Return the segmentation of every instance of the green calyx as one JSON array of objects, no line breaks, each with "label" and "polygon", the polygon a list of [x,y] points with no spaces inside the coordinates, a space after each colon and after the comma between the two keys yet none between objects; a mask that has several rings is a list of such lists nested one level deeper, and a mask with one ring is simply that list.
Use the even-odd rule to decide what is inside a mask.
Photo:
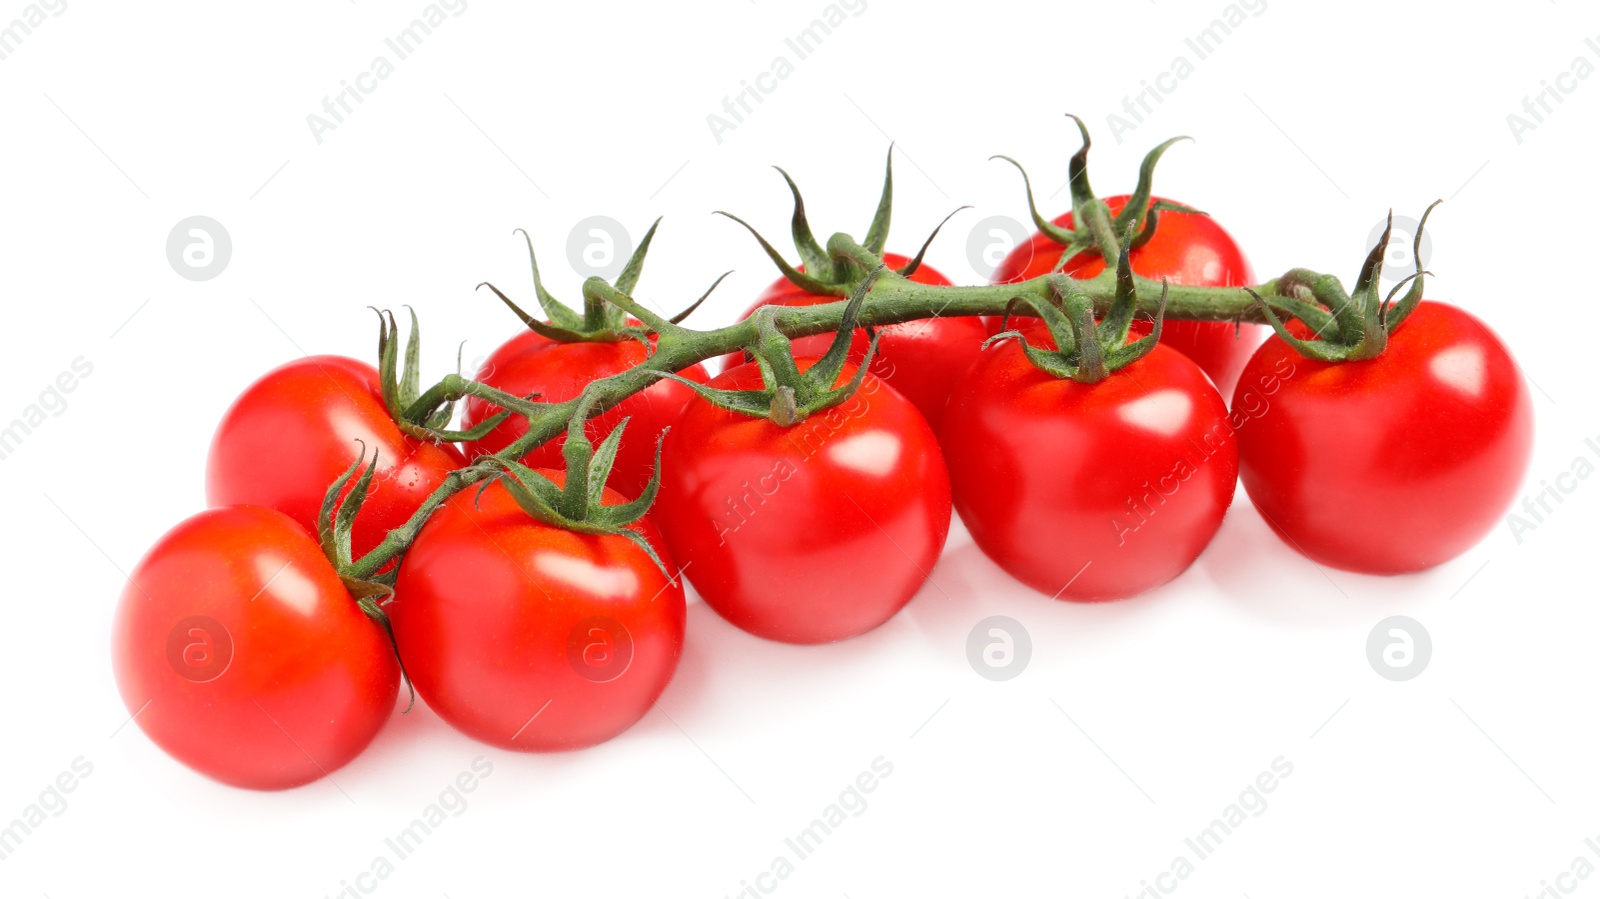
[{"label": "green calyx", "polygon": [[881,264],[860,281],[847,302],[827,352],[808,369],[801,373],[793,355],[791,340],[780,331],[779,317],[793,311],[790,307],[764,306],[753,314],[759,338],[751,351],[762,375],[763,387],[757,390],[734,390],[713,388],[670,373],[661,373],[693,389],[699,396],[719,408],[769,420],[780,427],[792,427],[813,414],[844,402],[860,388],[877,349],[878,335],[868,327],[869,345],[852,378],[842,386],[834,387],[845,365],[862,305],[876,278],[888,269]]},{"label": "green calyx", "polygon": [[1152,351],[1160,339],[1168,291],[1164,280],[1150,335],[1130,344],[1128,339],[1137,308],[1136,286],[1129,261],[1130,242],[1124,242],[1118,258],[1115,294],[1108,313],[1097,324],[1094,314],[1094,299],[1065,274],[1049,275],[1047,300],[1031,296],[1015,298],[1007,312],[1005,326],[1018,305],[1026,306],[1045,323],[1056,345],[1055,351],[1030,345],[1020,331],[1006,329],[985,342],[985,346],[1004,339],[1017,339],[1029,361],[1037,368],[1057,378],[1092,384],[1106,379],[1110,374],[1139,360]]},{"label": "green calyx", "polygon": [[[481,439],[513,413],[532,414],[541,407],[530,398],[518,398],[484,385],[473,383],[460,376],[460,354],[458,350],[457,372],[425,392],[420,390],[420,329],[414,309],[407,307],[411,320],[411,331],[406,340],[403,366],[400,360],[398,325],[391,311],[374,309],[380,320],[379,351],[380,392],[387,412],[403,433],[416,438],[440,442],[457,442]],[[480,396],[500,406],[502,410],[470,430],[460,431],[447,428],[454,416],[456,401],[469,394]]]},{"label": "green calyx", "polygon": [[[1424,213],[1414,236],[1413,254],[1417,270],[1398,283],[1384,296],[1380,290],[1380,277],[1391,236],[1393,220],[1391,211],[1385,230],[1365,260],[1353,290],[1347,294],[1336,277],[1295,268],[1270,285],[1277,294],[1268,298],[1246,288],[1278,336],[1307,358],[1328,362],[1349,362],[1375,358],[1385,350],[1389,336],[1422,302],[1426,272],[1422,269],[1421,244],[1428,215],[1443,201],[1435,201]],[[1298,319],[1314,333],[1314,339],[1302,339],[1291,332],[1281,318],[1285,315]],[[1396,295],[1409,284],[1405,294],[1396,302]]]},{"label": "green calyx", "polygon": [[1124,248],[1136,249],[1148,242],[1155,232],[1160,214],[1167,211],[1202,214],[1199,210],[1165,200],[1151,201],[1154,170],[1162,155],[1177,142],[1191,138],[1181,136],[1172,138],[1151,149],[1141,164],[1137,185],[1122,210],[1113,215],[1106,203],[1095,196],[1088,179],[1087,158],[1092,141],[1085,123],[1076,115],[1068,114],[1080,130],[1082,145],[1069,161],[1069,184],[1073,201],[1073,227],[1067,228],[1047,220],[1038,211],[1027,173],[1021,164],[1009,156],[994,156],[1017,167],[1023,178],[1031,217],[1039,230],[1064,247],[1056,271],[1084,250],[1096,249],[1108,265],[1113,265]]},{"label": "green calyx", "polygon": [[[525,230],[517,229],[527,244],[536,297],[547,319],[542,320],[528,313],[492,283],[482,282],[477,287],[487,287],[531,330],[549,339],[563,343],[590,342],[613,342],[630,339],[649,345],[649,331],[635,322],[630,322],[626,310],[585,290],[582,313],[557,300],[543,285],[531,239]],[[615,290],[624,296],[632,294],[642,273],[645,259],[660,221],[659,217],[651,226],[615,281]],[[669,320],[675,323],[683,320],[700,304],[698,302]]]},{"label": "green calyx", "polygon": [[[791,223],[791,232],[801,263],[798,267],[789,264],[780,252],[751,225],[732,213],[720,211],[716,213],[732,219],[751,233],[784,276],[792,283],[812,294],[848,297],[869,269],[862,269],[856,260],[833,256],[818,242],[807,220],[803,198],[796,184],[784,169],[776,167],[793,195],[794,207]],[[891,144],[886,161],[884,183],[877,207],[861,246],[880,259],[884,254],[891,218],[893,189]],[[920,267],[926,250],[943,225],[957,212],[969,207],[963,206],[954,211],[936,226],[917,253],[905,266],[896,271],[907,278]]]},{"label": "green calyx", "polygon": [[[343,584],[361,610],[381,628],[388,640],[410,695],[406,713],[415,705],[415,691],[401,657],[390,619],[382,606],[392,594],[399,566],[364,578],[350,574],[353,563],[351,537],[355,519],[371,489],[371,483],[379,461],[379,451],[374,449],[371,464],[366,464],[365,447],[363,443],[361,455],[326,491],[317,518],[317,532],[323,553],[333,565]],[[340,495],[354,477],[349,495],[340,503]]]},{"label": "green calyx", "polygon": [[572,413],[563,450],[566,473],[564,485],[558,486],[552,479],[515,460],[491,455],[480,458],[476,467],[494,473],[479,492],[498,479],[523,511],[546,525],[584,534],[621,536],[638,546],[670,580],[674,577],[642,534],[630,527],[644,517],[659,490],[661,445],[668,431],[664,430],[657,444],[655,471],[639,498],[621,505],[604,505],[603,500],[606,482],[614,464],[628,420],[624,418],[596,448],[587,436],[585,425],[595,401],[594,393],[587,391]]}]

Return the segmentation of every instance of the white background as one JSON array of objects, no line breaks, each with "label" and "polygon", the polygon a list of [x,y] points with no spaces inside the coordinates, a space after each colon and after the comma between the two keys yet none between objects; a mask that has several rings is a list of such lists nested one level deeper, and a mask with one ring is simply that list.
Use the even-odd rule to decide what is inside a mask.
[{"label": "white background", "polygon": [[[783,164],[803,186],[819,233],[866,229],[890,139],[899,147],[893,250],[909,251],[954,206],[973,203],[934,246],[929,261],[959,281],[978,282],[967,233],[985,215],[1026,216],[1017,173],[987,156],[1006,152],[1028,165],[1050,215],[1062,210],[1074,111],[1095,129],[1094,183],[1105,195],[1130,189],[1143,150],[1174,133],[1197,137],[1168,154],[1157,191],[1209,211],[1241,241],[1262,279],[1299,265],[1353,277],[1372,229],[1389,208],[1414,216],[1437,197],[1429,295],[1468,307],[1504,336],[1534,383],[1538,439],[1526,492],[1566,470],[1600,431],[1593,386],[1595,144],[1600,77],[1585,80],[1519,142],[1506,118],[1581,56],[1599,66],[1600,15],[1571,2],[1489,7],[1356,2],[1259,7],[1119,145],[1105,118],[1168,66],[1226,4],[918,3],[868,0],[719,144],[706,118],[786,49],[824,2],[470,4],[443,24],[319,144],[306,121],[425,7],[422,1],[151,5],[70,0],[1,60],[0,420],[10,421],[80,355],[94,365],[69,402],[0,463],[6,586],[0,636],[0,825],[80,756],[94,766],[67,806],[0,863],[0,894],[333,897],[480,754],[494,773],[376,892],[376,896],[734,896],[880,755],[894,772],[777,890],[776,896],[1133,896],[1280,755],[1294,773],[1177,891],[1192,897],[1533,896],[1600,837],[1593,562],[1600,484],[1585,482],[1520,542],[1504,524],[1464,557],[1422,575],[1382,579],[1321,570],[1277,541],[1242,495],[1210,550],[1176,582],[1135,600],[1090,608],[1051,602],[1009,580],[956,528],[931,584],[889,625],[839,646],[790,648],[743,635],[694,602],[684,662],[658,708],[613,742],[574,755],[518,755],[471,743],[425,709],[394,719],[367,753],[327,781],[266,795],[217,786],[166,758],[127,718],[109,673],[109,620],[125,574],[162,531],[201,508],[204,453],[217,417],[246,382],[302,352],[374,353],[373,305],[414,304],[424,321],[429,375],[486,352],[515,329],[479,281],[531,296],[518,225],[532,232],[552,291],[574,300],[582,277],[565,253],[570,230],[587,215],[610,215],[639,236],[655,215],[667,216],[639,293],[669,308],[688,302],[724,269],[737,271],[692,323],[728,321],[774,276],[752,239],[711,210],[728,209],[785,239],[789,197],[769,164]],[[1368,666],[1365,639],[1378,620],[1401,613],[1421,621],[1433,638],[1432,664],[1415,680],[1394,684]],[[1013,616],[1032,634],[1032,664],[1009,683],[980,679],[966,661],[967,632],[988,615]],[[234,242],[231,263],[214,281],[180,279],[164,254],[172,226],[197,213],[222,221]],[[0,0],[0,28],[26,5]]]}]

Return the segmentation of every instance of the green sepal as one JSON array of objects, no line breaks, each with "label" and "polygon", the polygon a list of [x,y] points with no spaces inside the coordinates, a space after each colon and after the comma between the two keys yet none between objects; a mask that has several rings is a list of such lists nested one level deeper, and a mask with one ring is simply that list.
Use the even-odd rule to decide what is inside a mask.
[{"label": "green sepal", "polygon": [[631,295],[634,291],[641,275],[647,254],[662,218],[658,217],[652,224],[638,246],[633,252],[614,282],[616,289],[622,293]]},{"label": "green sepal", "polygon": [[[346,590],[364,613],[382,628],[400,669],[402,679],[411,694],[405,711],[409,712],[415,701],[415,691],[400,655],[391,622],[377,601],[392,595],[398,568],[366,578],[358,578],[348,574],[353,562],[351,547],[351,535],[354,520],[367,496],[372,478],[379,461],[379,453],[375,448],[370,466],[366,464],[365,447],[363,443],[361,455],[326,490],[317,517],[317,533],[322,552],[333,566]],[[360,471],[349,495],[340,504],[339,495]]]},{"label": "green sepal", "polygon": [[389,642],[403,681],[408,690],[408,703],[402,714],[409,713],[415,705],[416,691],[407,671],[395,635],[391,619],[377,601],[377,597],[392,595],[392,588],[369,581],[362,581],[350,578],[342,578],[346,587],[356,599],[358,607],[382,629]]},{"label": "green sepal", "polygon": [[[1164,153],[1175,144],[1181,141],[1193,139],[1186,136],[1177,136],[1163,142],[1148,152],[1141,163],[1137,184],[1123,209],[1112,221],[1117,233],[1123,233],[1142,224],[1141,220],[1147,218],[1144,210],[1152,205],[1150,201],[1153,189],[1153,179],[1156,166]],[[1180,211],[1192,211],[1184,208]]]},{"label": "green sepal", "polygon": [[[1287,273],[1274,285],[1283,295],[1308,291],[1317,304],[1308,303],[1298,296],[1265,298],[1252,290],[1248,291],[1278,337],[1309,359],[1336,363],[1376,358],[1386,349],[1389,337],[1422,301],[1427,272],[1422,267],[1420,252],[1426,221],[1440,201],[1435,201],[1424,213],[1412,241],[1415,272],[1400,281],[1384,295],[1380,294],[1382,271],[1392,233],[1393,216],[1391,211],[1381,236],[1365,258],[1353,289],[1347,294],[1336,278],[1295,269]],[[1277,309],[1298,318],[1319,335],[1317,340],[1300,339],[1289,332]],[[1397,302],[1395,298],[1403,288],[1406,292]]]},{"label": "green sepal", "polygon": [[[959,212],[973,207],[969,205],[963,205],[950,213],[935,227],[925,240],[914,257],[904,266],[896,270],[897,274],[908,278],[920,268],[926,252],[944,225]],[[873,251],[875,255],[881,258],[882,254],[877,251]]]},{"label": "green sepal", "polygon": [[894,147],[891,142],[886,158],[884,181],[878,205],[865,236],[863,246],[875,255],[882,257],[884,253],[890,226],[893,188],[892,167],[892,159]]},{"label": "green sepal", "polygon": [[793,356],[791,341],[777,327],[777,317],[793,311],[790,307],[764,306],[753,315],[759,335],[756,345],[747,348],[762,374],[763,387],[752,390],[714,388],[670,372],[661,372],[657,375],[684,384],[712,406],[787,427],[797,424],[812,414],[842,403],[859,389],[876,354],[880,336],[870,327],[868,348],[850,381],[836,388],[834,384],[845,366],[861,308],[873,283],[887,268],[881,265],[862,279],[845,305],[838,328],[826,353],[802,374]]},{"label": "green sepal", "polygon": [[1125,245],[1119,257],[1117,283],[1111,308],[1101,322],[1095,322],[1093,299],[1065,275],[1053,274],[1048,282],[1050,298],[1020,297],[1016,299],[1031,308],[1044,323],[1056,345],[1054,350],[1029,344],[1020,330],[1003,331],[985,342],[985,346],[1004,339],[1017,339],[1030,363],[1051,376],[1090,384],[1099,382],[1149,354],[1159,342],[1169,291],[1164,279],[1150,334],[1130,344],[1127,340],[1137,305],[1136,286],[1128,261],[1128,249]]},{"label": "green sepal", "polygon": [[731,219],[741,225],[754,236],[764,251],[777,267],[786,279],[808,292],[822,295],[837,294],[837,290],[832,286],[790,265],[777,250],[751,225],[732,213],[719,210],[715,213]]},{"label": "green sepal", "polygon": [[1030,215],[1037,229],[1058,243],[1071,246],[1077,239],[1076,232],[1053,223],[1042,216],[1037,209],[1029,177],[1024,167],[1016,160],[1008,156],[998,155],[990,157],[991,160],[998,159],[1008,162],[1016,168],[1023,177]]},{"label": "green sepal", "polygon": [[[581,313],[558,300],[543,285],[531,239],[524,229],[516,229],[524,238],[528,248],[536,296],[544,313],[543,319],[528,313],[496,286],[488,282],[479,283],[478,288],[487,286],[517,317],[529,329],[546,338],[560,343],[601,342],[615,342],[624,339],[645,339],[631,332],[639,330],[627,324],[627,313],[615,304],[606,302],[585,290]],[[623,295],[633,294],[642,272],[646,257],[662,219],[656,218],[616,278],[615,289]]]},{"label": "green sepal", "polygon": [[803,198],[795,182],[782,167],[773,166],[784,179],[791,192],[794,204],[791,223],[791,234],[805,270],[821,277],[831,272],[834,263],[816,239],[807,221]]},{"label": "green sepal", "polygon": [[[557,327],[571,331],[581,330],[584,323],[581,315],[561,302],[548,292],[543,285],[530,235],[525,229],[518,228],[512,233],[521,233],[527,245],[536,297],[548,320]],[[526,324],[531,318],[502,294],[501,297]]]},{"label": "green sepal", "polygon": [[674,577],[647,540],[630,526],[641,520],[648,511],[659,491],[661,447],[669,429],[664,429],[656,448],[656,468],[640,497],[625,504],[610,506],[603,504],[605,483],[615,459],[626,421],[613,430],[597,449],[590,447],[580,416],[587,416],[588,404],[584,402],[576,411],[563,452],[567,470],[565,484],[558,487],[552,479],[519,462],[486,456],[479,461],[480,465],[496,470],[496,475],[480,491],[496,480],[503,484],[518,506],[531,517],[549,526],[584,534],[620,536],[638,545],[669,579]]}]

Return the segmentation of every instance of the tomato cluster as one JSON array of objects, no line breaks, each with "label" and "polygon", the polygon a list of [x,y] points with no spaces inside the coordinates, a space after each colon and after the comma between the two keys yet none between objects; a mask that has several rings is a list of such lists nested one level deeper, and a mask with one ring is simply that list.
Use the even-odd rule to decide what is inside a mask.
[{"label": "tomato cluster", "polygon": [[[1135,350],[1113,367],[1085,363],[1069,375],[1039,361],[1093,348],[1094,330],[1065,332],[1049,307],[1007,321],[935,316],[868,332],[847,312],[843,332],[785,341],[783,358],[729,356],[714,379],[700,364],[658,379],[563,438],[530,446],[528,415],[507,415],[515,398],[554,403],[578,397],[590,382],[635,368],[659,345],[636,321],[585,319],[592,331],[537,328],[507,340],[482,367],[456,433],[438,430],[450,414],[418,402],[414,381],[342,356],[311,356],[271,371],[245,389],[221,420],[207,460],[207,510],[170,530],[135,568],[116,612],[113,659],[127,709],[152,740],[188,766],[231,785],[274,790],[313,781],[355,758],[391,716],[405,677],[432,711],[468,736],[505,748],[545,751],[580,748],[617,736],[649,711],[672,677],[685,644],[685,580],[718,615],[759,638],[811,645],[854,637],[889,621],[929,580],[956,512],[984,553],[1011,576],[1053,599],[1083,602],[1130,598],[1182,576],[1218,532],[1241,481],[1256,509],[1289,546],[1323,564],[1374,574],[1416,571],[1458,556],[1484,535],[1519,483],[1531,449],[1531,402],[1511,355],[1484,323],[1449,305],[1425,301],[1406,310],[1381,351],[1352,361],[1315,361],[1295,348],[1313,335],[1303,321],[1258,346],[1260,329],[1228,322],[1121,321],[1106,351]],[[1192,286],[1235,287],[1254,280],[1240,247],[1208,216],[1170,209],[1120,259],[1118,290],[1135,276]],[[1060,273],[1051,285],[1100,276],[1106,260],[1041,233],[1015,250],[994,276],[999,285]],[[768,289],[751,309],[836,302],[798,269]],[[922,286],[951,284],[933,268],[887,253],[881,259]],[[362,570],[353,559],[401,539],[399,561]],[[1134,200],[1115,196],[1103,208],[1116,216]]]}]

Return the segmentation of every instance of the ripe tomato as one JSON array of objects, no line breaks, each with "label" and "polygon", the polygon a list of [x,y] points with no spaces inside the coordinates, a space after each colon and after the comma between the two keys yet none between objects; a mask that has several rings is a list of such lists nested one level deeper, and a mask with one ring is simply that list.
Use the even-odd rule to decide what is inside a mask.
[{"label": "ripe tomato", "polygon": [[[1032,365],[1014,340],[987,349],[951,397],[941,438],[949,459],[956,508],[980,548],[1008,573],[1051,597],[1083,601],[1122,599],[1161,585],[1183,572],[1208,544],[1220,526],[1233,495],[1238,462],[1226,405],[1196,364],[1164,345],[1095,385],[1055,378]],[[1052,346],[1048,331],[1037,325],[1027,333],[1033,345]]]},{"label": "ripe tomato", "polygon": [[[664,441],[661,490],[651,515],[661,527],[672,552],[705,602],[731,623],[760,637],[794,643],[823,643],[851,637],[880,625],[906,604],[927,579],[945,542],[951,513],[948,477],[935,435],[911,403],[869,373],[855,396],[788,429],[695,399]],[[762,385],[758,366],[750,362],[717,376],[712,387],[749,390]],[[855,370],[846,364],[838,382],[846,383]],[[816,360],[801,360],[802,371]]]},{"label": "ripe tomato", "polygon": [[1305,359],[1282,340],[1270,339],[1249,360],[1233,403],[1238,407],[1248,384],[1288,359],[1296,371],[1268,401],[1269,408],[1240,432],[1241,474],[1246,491],[1271,527],[1298,551],[1323,564],[1366,573],[1401,573],[1433,567],[1466,551],[1490,530],[1522,481],[1532,446],[1532,408],[1527,388],[1508,350],[1482,321],[1451,305],[1425,301],[1392,333],[1383,355],[1360,362],[1328,363]]},{"label": "ripe tomato", "polygon": [[[471,737],[504,748],[539,751],[577,749],[604,741],[627,729],[650,709],[675,672],[682,648],[686,614],[682,581],[670,581],[639,547],[621,536],[580,534],[543,524],[523,511],[498,481],[475,498],[476,490],[462,491],[431,517],[403,559],[390,612],[397,641],[417,692],[440,717]],[[658,534],[646,518],[635,525],[673,571]],[[621,494],[607,488],[603,502],[609,506],[625,502]],[[562,471],[544,470],[559,485],[565,481]]]},{"label": "ripe tomato", "polygon": [[[914,404],[936,430],[950,392],[975,359],[989,333],[981,318],[974,316],[935,317],[879,328],[880,342],[869,370]],[[839,301],[841,297],[811,294],[781,277],[740,317],[742,321],[764,305],[807,306]],[[832,333],[793,340],[793,352],[796,357],[822,357],[833,339]],[[951,285],[947,278],[924,263],[909,277],[912,282],[934,285]],[[864,328],[854,334],[848,362],[856,365],[864,358],[869,342]],[[743,353],[723,356],[722,371],[749,360]],[[889,267],[899,269],[910,262],[906,257],[887,253],[883,258]]]},{"label": "ripe tomato", "polygon": [[389,530],[405,522],[450,472],[466,463],[452,446],[412,438],[402,433],[384,408],[377,369],[365,363],[341,356],[312,356],[277,367],[248,387],[226,412],[214,436],[207,459],[206,492],[209,506],[248,504],[278,509],[315,534],[317,514],[329,486],[365,453],[379,452],[379,464],[367,499],[356,519],[351,543],[357,556],[374,547]]},{"label": "ripe tomato", "polygon": [[[1255,283],[1251,267],[1234,239],[1209,216],[1168,211],[1160,213],[1156,232],[1147,243],[1129,253],[1133,273],[1151,279],[1191,286],[1247,286]],[[1197,362],[1224,394],[1231,391],[1240,371],[1265,333],[1263,326],[1248,324],[1237,326],[1232,322],[1169,321],[1164,322],[1161,341]],[[997,284],[1014,283],[1050,273],[1061,257],[1062,246],[1041,232],[1012,250],[995,271],[992,281]],[[1098,251],[1084,251],[1068,262],[1063,271],[1074,278],[1089,279],[1107,268]],[[1113,216],[1122,210],[1129,198],[1125,195],[1105,199]],[[1136,320],[1131,338],[1146,336],[1151,328],[1147,319]],[[1070,227],[1074,217],[1070,210],[1054,220],[1054,224]]]},{"label": "ripe tomato", "polygon": [[304,527],[280,512],[253,505],[203,511],[173,528],[140,560],[120,598],[113,627],[113,664],[118,687],[130,715],[159,747],[187,766],[227,784],[254,789],[283,789],[311,782],[343,766],[366,747],[393,711],[401,676],[394,653],[379,624],[364,615]]},{"label": "ripe tomato", "polygon": [[[476,379],[518,397],[538,393],[543,402],[561,402],[577,397],[589,382],[625,371],[646,359],[644,347],[636,341],[559,343],[541,338],[531,340],[520,333],[494,352]],[[679,382],[663,379],[588,422],[588,433],[596,445],[625,418],[631,418],[606,485],[630,497],[639,497],[654,471],[656,443],[662,430],[674,421],[694,392]],[[481,439],[464,444],[468,458],[499,452],[527,432],[527,419],[513,415]],[[522,461],[530,467],[563,468],[564,435],[526,454]],[[490,403],[473,397],[467,399],[462,427],[468,430],[500,411]],[[705,382],[710,378],[704,366],[696,364],[678,373],[691,380]]]}]

